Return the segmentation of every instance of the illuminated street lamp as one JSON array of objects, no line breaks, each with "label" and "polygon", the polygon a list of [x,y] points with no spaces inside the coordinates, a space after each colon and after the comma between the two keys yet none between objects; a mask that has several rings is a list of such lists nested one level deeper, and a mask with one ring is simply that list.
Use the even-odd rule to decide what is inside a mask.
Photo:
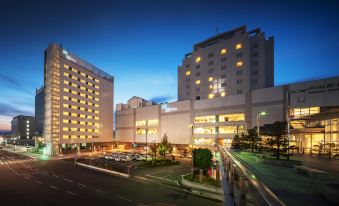
[{"label": "illuminated street lamp", "polygon": [[263,111],[259,112],[257,114],[257,134],[259,138],[260,136],[260,117],[263,116],[267,115],[267,112]]},{"label": "illuminated street lamp", "polygon": [[191,156],[192,155],[191,159],[192,157],[191,163],[191,167],[192,177],[194,172],[193,157],[193,136],[194,128],[194,124],[190,124],[188,125],[191,129],[191,154],[192,152]]}]

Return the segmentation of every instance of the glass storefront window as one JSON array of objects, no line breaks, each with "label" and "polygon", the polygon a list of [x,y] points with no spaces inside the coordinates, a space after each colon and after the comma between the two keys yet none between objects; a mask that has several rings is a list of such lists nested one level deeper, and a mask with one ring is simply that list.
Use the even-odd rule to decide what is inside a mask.
[{"label": "glass storefront window", "polygon": [[216,121],[216,117],[214,115],[212,116],[202,116],[196,117],[195,116],[194,123],[214,123]]},{"label": "glass storefront window", "polygon": [[194,133],[197,134],[215,134],[215,127],[198,127],[194,128]]},{"label": "glass storefront window", "polygon": [[244,121],[245,119],[245,114],[243,113],[235,113],[233,114],[223,114],[219,115],[219,122],[237,121]]},{"label": "glass storefront window", "polygon": [[136,126],[146,126],[146,121],[144,120],[138,120],[140,121],[136,121]]}]

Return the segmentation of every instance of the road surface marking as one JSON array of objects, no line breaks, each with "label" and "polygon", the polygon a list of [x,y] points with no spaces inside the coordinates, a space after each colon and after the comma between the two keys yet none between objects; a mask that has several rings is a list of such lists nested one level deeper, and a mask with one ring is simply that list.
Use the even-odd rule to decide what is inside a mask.
[{"label": "road surface marking", "polygon": [[58,176],[53,174],[52,176],[56,178],[58,178]]},{"label": "road surface marking", "polygon": [[87,188],[87,186],[82,184],[78,183],[78,185],[83,187],[86,188]]},{"label": "road surface marking", "polygon": [[37,180],[35,180],[36,183],[41,184],[43,183]]},{"label": "road surface marking", "polygon": [[117,198],[130,202],[131,202],[133,201],[129,199],[118,195],[116,195]]},{"label": "road surface marking", "polygon": [[24,177],[25,179],[30,180],[30,178],[28,177]]},{"label": "road surface marking", "polygon": [[145,176],[154,178],[167,181],[172,182],[178,182],[174,180],[173,180],[160,177],[149,175],[145,175]]},{"label": "road surface marking", "polygon": [[97,189],[96,191],[100,193],[105,194],[105,192],[101,190]]},{"label": "road surface marking", "polygon": [[64,182],[65,181],[72,183],[73,183],[73,181],[68,179],[64,178]]},{"label": "road surface marking", "polygon": [[50,185],[49,187],[54,188],[52,189],[58,190],[58,188],[54,186]]},{"label": "road surface marking", "polygon": [[66,193],[76,196],[78,195],[74,193],[69,191],[65,191]]}]

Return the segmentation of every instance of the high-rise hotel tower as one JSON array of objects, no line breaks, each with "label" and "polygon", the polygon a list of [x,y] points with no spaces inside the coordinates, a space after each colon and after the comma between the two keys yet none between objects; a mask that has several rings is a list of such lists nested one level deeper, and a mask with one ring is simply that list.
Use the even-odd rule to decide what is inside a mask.
[{"label": "high-rise hotel tower", "polygon": [[57,44],[50,44],[45,51],[44,77],[45,97],[44,138],[46,143],[46,153],[49,155],[56,155],[60,153],[62,149],[73,148],[79,149],[81,147],[90,147],[94,144],[112,142],[113,134],[113,77],[85,61],[67,51]]},{"label": "high-rise hotel tower", "polygon": [[178,100],[196,100],[227,96],[231,95],[248,93],[252,90],[274,86],[274,41],[273,37],[266,38],[264,33],[259,29],[247,31],[245,25],[241,27],[219,34],[194,45],[193,52],[186,54],[183,60],[182,65],[178,67]]}]

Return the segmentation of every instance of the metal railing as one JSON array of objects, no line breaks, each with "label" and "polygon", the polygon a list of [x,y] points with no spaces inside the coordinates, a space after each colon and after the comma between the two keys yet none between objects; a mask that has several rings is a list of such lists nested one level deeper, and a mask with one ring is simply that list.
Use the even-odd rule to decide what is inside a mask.
[{"label": "metal railing", "polygon": [[219,151],[222,162],[222,176],[224,189],[225,199],[225,203],[227,206],[231,205],[242,206],[247,205],[270,206],[285,206],[285,204],[262,182],[244,165],[239,161],[241,160],[234,156],[226,148],[219,146]]}]

